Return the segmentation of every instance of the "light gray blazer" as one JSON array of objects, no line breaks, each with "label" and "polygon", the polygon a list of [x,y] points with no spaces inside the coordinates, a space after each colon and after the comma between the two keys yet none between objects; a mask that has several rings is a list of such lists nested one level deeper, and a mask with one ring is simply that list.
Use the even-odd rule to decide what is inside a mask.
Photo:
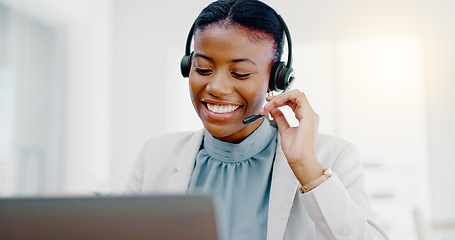
[{"label": "light gray blazer", "polygon": [[[364,187],[364,180],[361,161],[359,159],[356,147],[350,143],[327,135],[319,134],[316,143],[316,152],[317,158],[324,168],[331,168],[334,173],[332,177],[308,193],[302,194],[298,191],[300,185],[288,164],[279,142],[273,167],[268,214],[267,239],[299,239],[312,240],[317,239],[338,239],[360,240],[388,239],[379,226],[374,223],[374,213],[371,209]],[[195,159],[202,142],[203,130],[196,132],[176,133],[154,138],[147,142],[136,161],[126,187],[126,194],[173,193],[186,193],[195,163]]]}]

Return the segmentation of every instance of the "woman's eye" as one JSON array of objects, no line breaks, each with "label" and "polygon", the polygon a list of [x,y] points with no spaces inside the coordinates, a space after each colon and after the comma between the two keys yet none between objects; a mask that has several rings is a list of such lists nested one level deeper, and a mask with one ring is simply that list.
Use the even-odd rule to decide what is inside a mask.
[{"label": "woman's eye", "polygon": [[250,73],[244,74],[237,73],[233,72],[231,72],[232,75],[237,78],[241,78],[240,79],[249,77],[251,75]]},{"label": "woman's eye", "polygon": [[196,70],[195,68],[196,72],[202,75],[208,75],[213,72],[211,71],[213,70],[207,69],[206,69],[196,68]]}]

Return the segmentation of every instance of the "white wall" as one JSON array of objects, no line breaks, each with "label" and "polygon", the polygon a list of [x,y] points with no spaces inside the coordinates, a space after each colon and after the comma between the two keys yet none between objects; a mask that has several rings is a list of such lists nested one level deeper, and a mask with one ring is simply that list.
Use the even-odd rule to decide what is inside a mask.
[{"label": "white wall", "polygon": [[68,89],[67,139],[65,177],[65,191],[76,192],[94,191],[103,192],[109,191],[110,185],[110,163],[111,151],[110,147],[111,131],[111,121],[112,69],[112,4],[110,0],[85,1],[75,0],[65,2],[64,6],[68,7],[68,11],[75,13],[71,5],[80,6],[80,18],[69,19],[67,23],[68,27],[69,50]]},{"label": "white wall", "polygon": [[65,43],[67,51],[62,54],[66,57],[65,77],[63,83],[66,87],[65,108],[64,138],[65,143],[62,168],[55,171],[61,171],[62,180],[60,191],[85,193],[109,191],[110,183],[110,136],[111,112],[112,44],[112,4],[111,0],[67,0],[63,1],[53,0],[1,0],[8,6],[18,11],[62,30],[65,36]]}]

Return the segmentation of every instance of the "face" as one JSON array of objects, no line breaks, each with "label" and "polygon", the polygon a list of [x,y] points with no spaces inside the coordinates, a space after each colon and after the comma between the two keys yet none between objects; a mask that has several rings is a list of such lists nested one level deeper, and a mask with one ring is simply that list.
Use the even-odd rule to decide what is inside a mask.
[{"label": "face", "polygon": [[205,127],[215,138],[228,142],[240,142],[248,136],[263,122],[263,118],[247,125],[242,124],[242,120],[249,116],[257,114],[262,107],[268,90],[268,84],[273,58],[274,49],[272,40],[267,34],[260,32],[252,32],[242,27],[209,25],[202,31],[196,31],[194,40],[195,48],[189,77],[190,91],[194,107]]}]

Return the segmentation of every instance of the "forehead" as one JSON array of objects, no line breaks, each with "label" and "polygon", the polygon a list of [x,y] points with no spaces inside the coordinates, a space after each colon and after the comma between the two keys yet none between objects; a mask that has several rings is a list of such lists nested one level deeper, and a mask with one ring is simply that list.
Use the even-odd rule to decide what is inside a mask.
[{"label": "forehead", "polygon": [[212,24],[207,26],[202,30],[196,30],[194,35],[195,51],[207,51],[211,49],[219,53],[234,53],[242,55],[255,54],[264,55],[268,57],[273,57],[274,49],[274,44],[272,36],[264,32],[250,29],[236,25],[232,25]]}]

